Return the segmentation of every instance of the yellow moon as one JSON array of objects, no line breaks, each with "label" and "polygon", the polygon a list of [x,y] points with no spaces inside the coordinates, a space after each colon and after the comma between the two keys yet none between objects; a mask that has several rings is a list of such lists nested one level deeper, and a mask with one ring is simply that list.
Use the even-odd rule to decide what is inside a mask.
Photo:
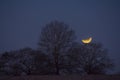
[{"label": "yellow moon", "polygon": [[92,37],[88,37],[90,38],[84,39],[83,38],[82,42],[87,44],[91,42],[92,41]]}]

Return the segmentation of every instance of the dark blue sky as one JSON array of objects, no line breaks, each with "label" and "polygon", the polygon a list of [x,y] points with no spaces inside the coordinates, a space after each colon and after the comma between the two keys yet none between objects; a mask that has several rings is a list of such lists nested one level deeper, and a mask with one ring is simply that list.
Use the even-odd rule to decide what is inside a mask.
[{"label": "dark blue sky", "polygon": [[36,49],[39,38],[40,30],[41,32],[41,27],[50,22],[54,20],[62,21],[71,26],[75,31],[79,41],[81,42],[81,39],[92,35],[94,43],[95,42],[99,42],[103,44],[103,46],[109,50],[109,55],[114,61],[116,66],[115,68],[115,72],[120,71],[120,46],[119,48],[120,42],[120,0],[0,0],[0,52],[14,50],[26,47],[30,47]]}]

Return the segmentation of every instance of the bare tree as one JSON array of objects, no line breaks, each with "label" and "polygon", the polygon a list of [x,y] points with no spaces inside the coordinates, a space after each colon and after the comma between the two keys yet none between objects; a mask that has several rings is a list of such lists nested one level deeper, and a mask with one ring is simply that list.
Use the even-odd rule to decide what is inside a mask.
[{"label": "bare tree", "polygon": [[103,45],[96,43],[89,43],[91,44],[87,44],[81,45],[80,61],[80,64],[84,71],[88,74],[103,74],[107,71],[105,70],[113,67],[113,63],[112,62],[108,56],[108,51],[101,46]]},{"label": "bare tree", "polygon": [[111,69],[113,66],[113,64],[111,60],[108,56],[107,53],[108,55],[108,51],[102,47],[102,45],[97,43],[83,44],[82,45],[78,43],[77,44],[70,48],[69,52],[67,56],[68,59],[66,60],[68,63],[70,68],[71,65],[73,67],[69,69],[69,68],[67,69],[71,70],[71,73],[80,73],[85,74],[83,73],[88,74],[105,74],[105,73],[107,69]]},{"label": "bare tree", "polygon": [[73,30],[69,28],[69,26],[61,22],[55,21],[53,22],[52,22],[49,24],[48,24],[44,27],[43,28],[40,35],[39,46],[39,47],[42,51],[50,56],[51,56],[51,60],[53,64],[54,70],[55,68],[55,73],[58,74],[60,73],[60,65],[61,67],[60,63],[60,59],[62,56],[63,55],[66,53],[70,45],[74,42],[75,38],[74,32]]}]

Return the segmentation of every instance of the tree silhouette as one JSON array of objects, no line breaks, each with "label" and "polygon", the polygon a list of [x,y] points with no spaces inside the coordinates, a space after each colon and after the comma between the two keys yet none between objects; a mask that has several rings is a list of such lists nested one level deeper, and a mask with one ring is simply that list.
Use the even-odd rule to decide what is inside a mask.
[{"label": "tree silhouette", "polygon": [[48,56],[40,51],[39,49],[39,51],[37,50],[35,51],[34,52],[33,50],[32,55],[34,59],[34,69],[32,73],[32,74],[37,75],[47,75],[52,73],[51,70],[50,65],[49,67],[49,63],[50,59],[49,61],[49,56]]},{"label": "tree silhouette", "polygon": [[107,54],[108,54],[108,51],[102,47],[102,45],[98,43],[92,43],[88,44],[85,44],[81,46],[80,61],[81,66],[86,73],[89,74],[103,74],[107,71],[105,70],[113,67],[113,64],[109,58]]},{"label": "tree silhouette", "polygon": [[43,28],[40,35],[40,39],[38,44],[40,49],[40,51],[41,49],[43,53],[47,54],[51,57],[51,61],[55,70],[55,74],[59,74],[60,73],[60,69],[61,65],[60,66],[61,62],[60,64],[60,58],[64,57],[61,55],[64,55],[67,51],[71,44],[74,42],[75,38],[74,32],[73,30],[69,28],[69,26],[61,22],[55,21],[53,22],[52,22],[49,24],[48,24],[44,27]]},{"label": "tree silhouette", "polygon": [[13,60],[14,54],[14,53],[5,52],[1,54],[0,61],[0,69],[2,73],[3,71],[3,74],[8,75],[12,72],[8,69],[9,68],[5,66],[8,64],[8,60],[9,62],[12,58]]},{"label": "tree silhouette", "polygon": [[89,74],[103,74],[105,73],[107,69],[109,69],[113,67],[113,63],[112,62],[109,58],[107,54],[108,53],[106,49],[104,49],[102,45],[98,43],[81,44],[75,41],[76,37],[74,32],[69,26],[64,23],[56,21],[55,21],[48,24],[42,28],[39,41],[38,43],[39,47],[39,50],[34,50],[30,48],[25,48],[18,50],[14,51],[6,52],[0,55],[0,75],[5,75],[3,74],[10,75],[20,75],[23,73],[29,75],[39,75],[58,74],[56,75],[63,74],[84,74],[82,73]]}]

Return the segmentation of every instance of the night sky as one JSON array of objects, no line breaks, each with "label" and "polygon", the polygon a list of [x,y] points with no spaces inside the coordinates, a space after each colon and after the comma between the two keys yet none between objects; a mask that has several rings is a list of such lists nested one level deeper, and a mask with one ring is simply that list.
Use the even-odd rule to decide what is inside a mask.
[{"label": "night sky", "polygon": [[114,60],[115,66],[114,72],[116,72],[120,71],[120,0],[0,0],[0,51],[1,53],[7,51],[15,50],[19,50],[21,48],[30,47],[34,49],[37,49],[38,45],[37,45],[39,38],[41,27],[50,22],[56,20],[61,21],[69,25],[75,31],[79,42],[81,43],[81,39],[84,38],[89,37],[89,36],[93,37],[93,42],[99,42],[103,44],[103,47],[108,49],[110,58]]}]

